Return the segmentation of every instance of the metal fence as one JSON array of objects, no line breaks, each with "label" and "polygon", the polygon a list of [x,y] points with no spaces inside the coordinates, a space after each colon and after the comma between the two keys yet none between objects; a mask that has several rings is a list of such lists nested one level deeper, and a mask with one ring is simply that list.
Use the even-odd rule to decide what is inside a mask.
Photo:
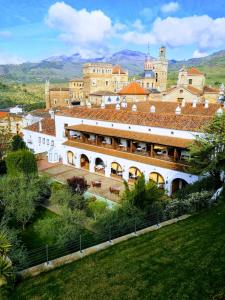
[{"label": "metal fence", "polygon": [[[97,245],[104,242],[110,242],[114,239],[130,233],[135,233],[139,230],[146,228],[153,225],[158,225],[162,222],[171,219],[172,217],[167,216],[161,211],[156,211],[151,214],[144,220],[136,219],[135,216],[130,218],[129,222],[125,226],[117,225],[113,225],[107,224],[104,230],[101,230],[101,233],[97,233],[93,234],[93,237],[82,234],[78,235],[76,239],[72,241],[68,242],[63,245],[45,245],[36,249],[27,251],[26,262],[16,265],[17,272],[27,268],[35,266],[42,263],[48,263],[52,260],[78,251],[82,252],[86,248]],[[185,211],[181,208],[176,216],[177,217],[182,215]]]}]

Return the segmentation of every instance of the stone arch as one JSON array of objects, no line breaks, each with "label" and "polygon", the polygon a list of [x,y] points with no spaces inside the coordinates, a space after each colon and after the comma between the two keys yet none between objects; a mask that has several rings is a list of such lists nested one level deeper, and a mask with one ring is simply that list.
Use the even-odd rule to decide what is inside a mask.
[{"label": "stone arch", "polygon": [[73,152],[71,151],[67,151],[67,163],[70,165],[75,165],[75,157]]},{"label": "stone arch", "polygon": [[137,167],[131,166],[129,169],[128,174],[129,172],[129,180],[134,181],[136,181],[138,178],[139,177],[143,174],[142,173]]},{"label": "stone arch", "polygon": [[122,178],[123,174],[123,170],[122,166],[118,163],[116,162],[112,162],[111,165],[111,171],[110,175],[113,177],[117,177]]},{"label": "stone arch", "polygon": [[103,174],[105,174],[105,164],[102,158],[98,157],[96,157],[95,160],[95,172]]},{"label": "stone arch", "polygon": [[185,187],[188,183],[187,181],[181,178],[175,178],[174,180],[173,178],[171,185],[172,183],[172,194],[181,189]]},{"label": "stone arch", "polygon": [[165,188],[165,182],[164,178],[160,173],[156,172],[151,172],[149,178],[151,180],[156,183],[156,185],[160,188]]},{"label": "stone arch", "polygon": [[89,170],[90,165],[90,161],[88,157],[86,156],[88,155],[82,154],[81,153],[80,160],[80,164],[81,168],[88,170]]}]

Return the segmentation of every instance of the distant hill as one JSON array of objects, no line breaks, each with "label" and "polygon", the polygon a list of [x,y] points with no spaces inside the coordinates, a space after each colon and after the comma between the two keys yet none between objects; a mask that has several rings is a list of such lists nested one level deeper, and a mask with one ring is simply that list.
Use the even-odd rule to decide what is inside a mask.
[{"label": "distant hill", "polygon": [[[5,80],[11,82],[11,81],[22,82],[44,82],[48,77],[51,82],[64,82],[74,77],[81,76],[82,74],[82,65],[86,62],[106,62],[116,64],[120,64],[124,69],[128,69],[130,75],[137,75],[143,72],[143,67],[145,56],[145,54],[139,51],[134,51],[125,49],[108,56],[89,59],[83,59],[78,52],[70,56],[63,55],[51,57],[43,60],[37,63],[29,63],[29,62],[18,65],[0,65],[0,76]],[[191,66],[195,66],[207,74],[208,84],[217,84],[220,82],[225,82],[225,49],[203,58],[190,59],[183,61],[179,61],[173,60],[169,61],[169,81],[171,84],[176,82],[177,77],[177,72],[182,65]]]}]

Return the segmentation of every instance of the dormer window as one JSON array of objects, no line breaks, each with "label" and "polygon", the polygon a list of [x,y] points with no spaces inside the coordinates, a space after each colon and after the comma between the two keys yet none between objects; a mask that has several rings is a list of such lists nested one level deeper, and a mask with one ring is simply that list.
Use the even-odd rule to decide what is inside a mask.
[{"label": "dormer window", "polygon": [[184,93],[183,92],[182,88],[181,90],[180,88],[180,94]]},{"label": "dormer window", "polygon": [[192,79],[189,79],[189,85],[192,85]]}]

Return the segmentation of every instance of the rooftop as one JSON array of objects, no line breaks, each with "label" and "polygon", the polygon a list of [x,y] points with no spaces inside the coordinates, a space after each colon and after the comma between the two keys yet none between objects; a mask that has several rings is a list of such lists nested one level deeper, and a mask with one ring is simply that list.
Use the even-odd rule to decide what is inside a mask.
[{"label": "rooftop", "polygon": [[123,95],[149,95],[150,92],[143,88],[136,82],[131,82],[131,83],[119,91],[118,94]]},{"label": "rooftop", "polygon": [[[209,108],[205,108],[203,104],[197,104],[197,107],[192,107],[192,103],[188,103],[183,107],[181,109],[181,115],[176,115],[175,111],[178,104],[171,102],[163,102],[150,101],[146,102],[136,102],[137,112],[131,112],[132,103],[128,103],[128,107],[124,109],[116,110],[114,105],[109,105],[105,108],[94,107],[90,108],[84,107],[80,107],[62,108],[60,111],[56,112],[56,115],[66,116],[75,118],[95,120],[136,125],[182,130],[193,131],[199,131],[205,124],[211,120],[217,110],[221,106],[218,104],[209,104]],[[154,113],[150,113],[150,108],[153,104],[155,106],[156,112]]]},{"label": "rooftop", "polygon": [[24,128],[26,130],[37,132],[39,132],[47,135],[54,136],[56,135],[55,130],[55,120],[54,120],[49,117],[47,118],[45,118],[40,121],[42,125],[42,131],[39,130],[39,122],[35,123]]},{"label": "rooftop", "polygon": [[113,74],[126,74],[126,73],[122,68],[121,66],[117,64],[118,65],[113,66],[112,73]]},{"label": "rooftop", "polygon": [[194,67],[192,67],[187,70],[188,75],[192,75],[190,76],[195,75],[204,75],[204,73],[203,73],[196,68]]},{"label": "rooftop", "polygon": [[80,125],[76,125],[67,127],[67,129],[83,132],[87,133],[91,133],[98,134],[106,136],[122,138],[138,141],[148,142],[170,146],[185,148],[191,143],[191,141],[187,139],[178,138],[174,137],[169,137],[160,135],[156,135],[149,133],[143,133],[131,131],[109,128],[97,126],[93,126],[81,124]]},{"label": "rooftop", "polygon": [[114,96],[118,94],[110,91],[97,91],[92,93],[91,92],[90,96]]}]

